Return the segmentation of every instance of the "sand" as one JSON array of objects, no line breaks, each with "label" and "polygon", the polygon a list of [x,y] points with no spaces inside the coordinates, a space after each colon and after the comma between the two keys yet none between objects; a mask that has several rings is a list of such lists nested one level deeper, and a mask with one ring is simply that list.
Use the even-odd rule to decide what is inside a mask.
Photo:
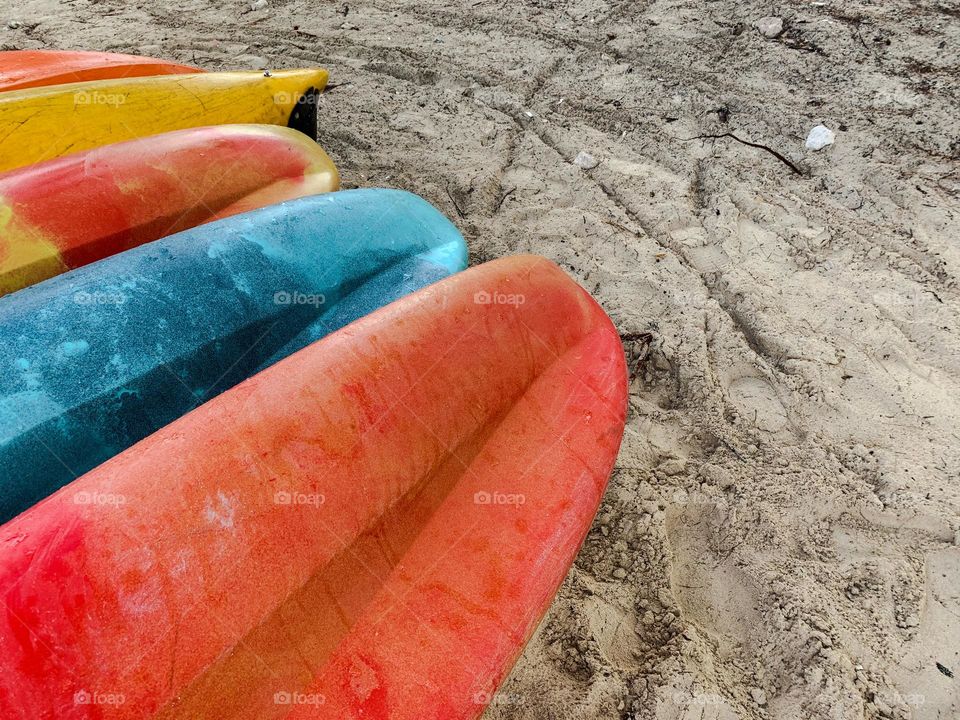
[{"label": "sand", "polygon": [[[216,70],[323,64],[334,83],[321,104],[321,142],[341,168],[346,186],[393,186],[418,192],[446,212],[465,233],[474,263],[509,253],[538,252],[560,263],[604,305],[622,333],[633,373],[627,434],[608,493],[578,561],[511,676],[485,713],[488,719],[940,718],[960,717],[960,481],[960,119],[960,8],[954,0],[784,2],[680,0],[625,2],[607,0],[441,3],[434,0],[271,1],[259,11],[242,2],[23,0],[0,9],[2,48],[48,47],[104,49],[158,55]],[[809,131],[820,123],[834,132],[834,143],[816,152],[804,147]]]}]

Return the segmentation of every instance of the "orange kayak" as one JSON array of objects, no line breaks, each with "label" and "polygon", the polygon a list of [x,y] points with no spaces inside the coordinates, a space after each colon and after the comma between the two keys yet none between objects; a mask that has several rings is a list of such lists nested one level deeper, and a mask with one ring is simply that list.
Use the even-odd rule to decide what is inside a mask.
[{"label": "orange kayak", "polygon": [[115,53],[80,51],[37,50],[0,51],[0,91],[11,90],[96,80],[203,72],[197,68],[154,58]]},{"label": "orange kayak", "polygon": [[214,399],[80,478],[0,528],[0,716],[13,718],[316,719],[446,720],[476,718],[525,645],[574,559],[595,514],[616,457],[625,421],[626,371],[619,335],[600,307],[556,266],[541,257],[519,256],[487,263],[407,296],[300,351]]},{"label": "orange kayak", "polygon": [[315,142],[293,129],[263,125],[227,125],[184,130],[113,144],[0,174],[0,296],[61,273],[160,238],[214,220],[286,200],[338,189],[339,177],[333,162]]}]

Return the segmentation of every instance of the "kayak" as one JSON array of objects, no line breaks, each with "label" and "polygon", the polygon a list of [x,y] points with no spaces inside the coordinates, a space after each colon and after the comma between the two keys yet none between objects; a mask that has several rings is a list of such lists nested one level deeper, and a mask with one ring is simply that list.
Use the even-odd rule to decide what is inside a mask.
[{"label": "kayak", "polygon": [[4,91],[86,81],[202,72],[197,68],[154,58],[115,53],[82,51],[41,50],[16,50],[0,52],[0,91]]},{"label": "kayak", "polygon": [[598,305],[556,266],[543,258],[520,256],[486,263],[405,297],[291,356],[169,425],[0,528],[0,584],[5,611],[0,620],[0,707],[5,718],[109,718],[449,720],[475,718],[514,662],[549,604],[587,533],[616,458],[626,418],[626,371],[618,333]]},{"label": "kayak", "polygon": [[394,190],[351,190],[299,199],[210,223],[124,252],[0,298],[0,521],[5,521],[61,486],[282,357],[402,295],[446,276],[466,266],[466,248],[460,233],[441,213],[416,195]]},{"label": "kayak", "polygon": [[259,123],[290,126],[315,138],[316,128],[316,94],[326,85],[327,71],[316,68],[269,73],[257,72],[202,73],[94,81],[12,91],[0,93],[0,172],[108,144],[190,127],[231,123]]},{"label": "kayak", "polygon": [[264,125],[227,125],[188,129],[110,145],[0,174],[0,294],[9,293],[66,271],[206,222],[296,197],[336,190],[340,181],[335,166],[323,150],[303,134],[287,128]]}]

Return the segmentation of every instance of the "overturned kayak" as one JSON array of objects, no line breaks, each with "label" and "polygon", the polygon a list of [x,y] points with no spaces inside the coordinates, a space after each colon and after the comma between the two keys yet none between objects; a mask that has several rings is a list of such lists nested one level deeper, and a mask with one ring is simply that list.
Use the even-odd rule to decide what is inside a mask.
[{"label": "overturned kayak", "polygon": [[457,229],[428,203],[413,194],[390,190],[354,190],[309,197],[235,216],[150,243],[0,298],[0,464],[0,520],[6,520],[54,490],[271,363],[384,304],[466,266],[466,247]]},{"label": "overturned kayak", "polygon": [[197,68],[154,58],[106,52],[46,50],[15,50],[0,52],[0,91],[21,89],[87,81],[202,72]]},{"label": "overturned kayak", "polygon": [[0,576],[5,612],[0,619],[0,705],[6,718],[88,718],[95,702],[110,718],[404,720],[476,718],[512,664],[548,606],[585,536],[611,473],[624,426],[627,375],[618,334],[600,307],[553,263],[529,256],[503,259],[466,271],[388,306],[286,359],[156,433],[0,528]]},{"label": "overturned kayak", "polygon": [[333,162],[314,141],[292,129],[263,125],[229,125],[190,129],[114,144],[0,174],[0,294],[6,294],[77,267],[206,222],[289,199],[335,190],[340,182]]},{"label": "overturned kayak", "polygon": [[108,144],[185,128],[232,123],[258,123],[290,126],[314,138],[316,131],[316,94],[326,85],[327,71],[315,69],[278,71],[274,73],[250,72],[206,73],[92,81],[0,93],[0,172]]}]

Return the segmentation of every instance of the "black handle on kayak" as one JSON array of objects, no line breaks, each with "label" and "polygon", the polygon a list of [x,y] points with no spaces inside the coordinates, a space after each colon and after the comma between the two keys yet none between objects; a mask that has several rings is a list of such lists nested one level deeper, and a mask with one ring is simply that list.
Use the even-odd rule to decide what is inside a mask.
[{"label": "black handle on kayak", "polygon": [[315,141],[317,140],[318,114],[318,105],[320,90],[311,86],[297,101],[288,121],[288,127],[303,133]]}]

